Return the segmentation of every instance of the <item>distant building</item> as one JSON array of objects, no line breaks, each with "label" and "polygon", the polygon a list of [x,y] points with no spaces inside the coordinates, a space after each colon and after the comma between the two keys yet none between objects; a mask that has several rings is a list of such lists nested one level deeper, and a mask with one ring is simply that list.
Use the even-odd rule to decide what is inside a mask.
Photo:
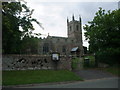
[{"label": "distant building", "polygon": [[[81,17],[79,17],[79,20],[75,20],[74,18],[74,14],[72,17],[72,21],[69,21],[67,18],[67,27],[68,37],[62,37],[52,36],[48,35],[47,38],[41,39],[40,43],[39,44],[39,48],[38,53],[41,54],[48,54],[52,52],[59,52],[60,54],[67,55],[71,54],[71,51],[75,48],[76,48],[77,56],[80,55],[78,56],[82,56],[84,52],[82,38],[82,30]],[[79,54],[78,52],[79,50]]]}]

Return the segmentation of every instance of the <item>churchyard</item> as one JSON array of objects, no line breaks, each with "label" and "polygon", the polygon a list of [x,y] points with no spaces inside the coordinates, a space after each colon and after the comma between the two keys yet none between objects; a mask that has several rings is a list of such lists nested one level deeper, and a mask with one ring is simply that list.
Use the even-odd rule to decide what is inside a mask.
[{"label": "churchyard", "polygon": [[[36,84],[45,83],[57,82],[72,81],[82,81],[84,80],[80,75],[80,72],[78,76],[75,72],[79,72],[79,71],[84,70],[88,77],[92,71],[93,70],[99,70],[103,72],[108,72],[113,74],[114,75],[119,76],[119,64],[118,64],[120,52],[120,41],[119,36],[120,22],[120,9],[111,11],[112,12],[104,12],[107,11],[99,7],[99,9],[93,19],[93,20],[88,22],[88,26],[87,24],[82,25],[82,18],[84,15],[81,17],[80,15],[78,21],[73,14],[72,19],[67,18],[67,24],[66,22],[67,30],[67,37],[52,36],[48,35],[47,37],[42,39],[40,35],[42,35],[42,33],[34,33],[31,31],[35,30],[34,25],[31,23],[34,22],[39,25],[42,29],[44,29],[40,22],[36,18],[32,18],[32,15],[34,10],[29,10],[25,3],[23,5],[20,1],[20,3],[18,3],[6,2],[1,4],[3,5],[2,12],[2,67],[2,80],[3,86],[10,85]],[[84,29],[85,33],[85,37],[89,44],[89,48],[83,46],[83,37],[82,33],[83,33],[82,29]],[[95,72],[91,74],[91,78],[94,75],[102,76],[100,75],[111,76],[108,74],[99,74]],[[90,72],[86,72],[89,68]],[[24,15],[21,14],[24,13]],[[64,22],[59,22],[62,23]]]}]

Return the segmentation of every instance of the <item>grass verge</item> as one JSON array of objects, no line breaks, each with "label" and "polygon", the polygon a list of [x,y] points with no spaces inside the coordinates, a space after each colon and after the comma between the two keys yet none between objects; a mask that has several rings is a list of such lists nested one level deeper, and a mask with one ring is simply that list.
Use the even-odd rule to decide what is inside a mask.
[{"label": "grass verge", "polygon": [[112,74],[120,77],[120,68],[116,67],[110,67],[106,68],[101,68],[99,69],[107,72],[112,73]]},{"label": "grass verge", "polygon": [[2,81],[3,85],[14,85],[29,84],[35,84],[42,83],[55,82],[70,81],[75,81],[82,80],[81,78],[72,72],[65,70],[60,70],[56,71],[52,70],[21,70],[17,71],[4,71],[2,72],[3,78],[2,76],[3,80]]}]

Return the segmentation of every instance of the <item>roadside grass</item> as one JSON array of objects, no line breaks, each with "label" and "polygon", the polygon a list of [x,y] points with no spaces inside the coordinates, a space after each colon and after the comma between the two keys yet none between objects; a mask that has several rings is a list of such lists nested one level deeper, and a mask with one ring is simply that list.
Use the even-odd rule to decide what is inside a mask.
[{"label": "roadside grass", "polygon": [[89,66],[90,67],[84,67],[84,69],[95,69],[100,70],[111,73],[112,74],[118,76],[120,76],[120,66],[118,65],[114,65],[109,67],[103,68],[99,68],[95,67],[95,57],[91,55],[92,56],[86,56],[83,58],[89,58],[90,59]]},{"label": "roadside grass", "polygon": [[111,73],[112,74],[120,77],[120,67],[108,67],[106,68],[97,68],[100,70]]},{"label": "roadside grass", "polygon": [[60,70],[56,71],[52,70],[20,70],[18,71],[3,71],[2,74],[2,84],[5,85],[15,85],[30,84],[35,84],[42,83],[55,82],[70,81],[75,81],[84,80],[78,76],[74,73],[70,71],[64,70]]}]

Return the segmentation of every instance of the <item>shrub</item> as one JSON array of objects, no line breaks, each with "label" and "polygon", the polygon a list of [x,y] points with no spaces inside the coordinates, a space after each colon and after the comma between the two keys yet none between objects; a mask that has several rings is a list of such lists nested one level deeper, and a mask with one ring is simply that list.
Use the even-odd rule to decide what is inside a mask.
[{"label": "shrub", "polygon": [[85,62],[84,60],[84,67],[95,67],[95,57],[92,55],[88,55],[90,56],[85,56],[84,59],[87,58],[89,59],[89,62]]},{"label": "shrub", "polygon": [[110,50],[109,48],[109,50],[98,52],[96,53],[95,58],[98,62],[103,63],[105,63],[111,65],[118,64],[119,62],[119,51],[117,50]]},{"label": "shrub", "polygon": [[72,64],[71,65],[72,69],[77,69],[78,61],[79,63],[80,59],[76,57],[72,59]]}]

